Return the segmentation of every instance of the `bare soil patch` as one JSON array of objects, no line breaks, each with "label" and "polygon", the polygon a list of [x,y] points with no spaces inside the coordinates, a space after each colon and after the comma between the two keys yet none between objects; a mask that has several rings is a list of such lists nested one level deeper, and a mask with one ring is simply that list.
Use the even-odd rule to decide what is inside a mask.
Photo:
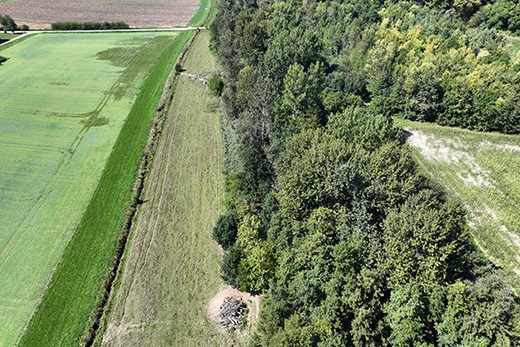
[{"label": "bare soil patch", "polygon": [[224,303],[227,298],[232,298],[239,299],[247,305],[247,322],[246,326],[239,329],[233,333],[235,338],[237,343],[245,345],[251,336],[258,321],[260,306],[260,298],[258,295],[254,296],[248,293],[240,291],[228,285],[222,285],[217,293],[209,301],[207,307],[207,311],[210,318],[215,324],[219,326],[223,334],[232,334],[232,333],[220,325],[220,319],[219,314]]},{"label": "bare soil patch", "polygon": [[208,313],[210,317],[213,321],[218,322],[219,318],[220,308],[224,302],[225,299],[231,297],[240,299],[247,304],[249,310],[248,321],[251,322],[256,322],[258,317],[259,309],[259,296],[254,296],[248,293],[240,291],[228,285],[222,285],[221,287],[215,296],[211,298],[208,304]]},{"label": "bare soil patch", "polygon": [[[458,175],[466,185],[495,187],[490,177],[490,172],[479,165],[476,161],[474,156],[462,143],[459,139],[440,140],[431,135],[429,136],[418,130],[404,129],[411,134],[408,140],[410,145],[419,149],[423,157],[430,161],[435,161],[454,165],[462,166],[466,168],[463,173]],[[509,146],[504,149],[514,151],[514,146]],[[492,145],[488,143],[487,146]]]},{"label": "bare soil patch", "polygon": [[132,27],[168,27],[186,25],[196,12],[199,6],[199,0],[149,0],[145,1],[131,0],[90,0],[80,1],[58,0],[11,0],[0,4],[0,13],[8,14],[22,24],[27,22],[32,29],[44,29],[49,27],[49,23],[64,21],[83,22],[87,21],[102,22],[124,21]]}]

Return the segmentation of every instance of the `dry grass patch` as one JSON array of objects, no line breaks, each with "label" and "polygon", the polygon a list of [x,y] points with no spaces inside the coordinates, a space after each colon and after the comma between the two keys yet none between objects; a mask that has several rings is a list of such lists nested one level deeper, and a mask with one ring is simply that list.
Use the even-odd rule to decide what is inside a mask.
[{"label": "dry grass patch", "polygon": [[[518,211],[520,211],[520,136],[477,132],[452,128],[441,127],[437,125],[398,120],[399,124],[410,132],[408,142],[414,149],[415,156],[425,174],[441,185],[455,198],[460,200],[468,210],[468,221],[477,244],[493,262],[520,275],[520,220]],[[516,278],[518,287],[520,287],[520,278]]]}]

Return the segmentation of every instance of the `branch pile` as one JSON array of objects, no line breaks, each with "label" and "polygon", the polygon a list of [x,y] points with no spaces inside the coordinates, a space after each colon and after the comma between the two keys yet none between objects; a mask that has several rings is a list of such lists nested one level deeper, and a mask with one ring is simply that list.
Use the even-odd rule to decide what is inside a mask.
[{"label": "branch pile", "polygon": [[240,299],[230,297],[226,297],[224,301],[220,308],[219,318],[221,326],[229,330],[232,329],[237,329],[241,325],[242,321],[247,305]]}]

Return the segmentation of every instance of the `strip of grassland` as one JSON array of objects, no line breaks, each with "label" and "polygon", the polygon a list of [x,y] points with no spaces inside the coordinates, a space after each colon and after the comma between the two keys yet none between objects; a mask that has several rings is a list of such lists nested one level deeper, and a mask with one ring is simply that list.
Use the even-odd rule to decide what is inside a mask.
[{"label": "strip of grassland", "polygon": [[518,288],[520,288],[520,136],[477,132],[453,128],[441,127],[437,125],[399,120],[399,124],[412,133],[408,141],[414,149],[414,156],[427,176],[442,186],[454,197],[462,202],[468,210],[468,221],[476,241],[492,261],[518,275],[514,277]]},{"label": "strip of grassland", "polygon": [[139,211],[118,281],[118,289],[111,299],[103,341],[96,341],[104,346],[239,346],[232,336],[223,334],[214,322],[210,321],[207,314],[208,301],[220,287],[219,265],[221,257],[221,251],[211,238],[211,230],[220,212],[223,191],[222,162],[222,146],[218,114],[207,108],[212,99],[206,87],[198,81],[190,79],[186,74],[198,74],[211,72],[215,63],[208,49],[209,33],[201,32],[195,41],[183,65],[187,73],[178,77],[171,110],[165,124],[154,159],[153,166],[147,180],[144,198],[146,202],[139,207]]},{"label": "strip of grassland", "polygon": [[0,44],[8,41],[16,37],[18,35],[7,33],[0,33]]},{"label": "strip of grassland", "polygon": [[211,13],[214,6],[213,7],[211,2],[215,0],[200,0],[200,4],[198,9],[194,15],[190,20],[188,23],[188,26],[200,26],[204,25]]},{"label": "strip of grassland", "polygon": [[113,265],[114,253],[132,197],[132,189],[153,118],[164,84],[177,56],[189,37],[190,33],[182,33],[175,39],[158,59],[153,70],[146,79],[114,146],[95,192],[79,225],[67,247],[41,303],[21,339],[19,346],[73,346],[78,345],[89,319],[100,303],[99,291]]}]

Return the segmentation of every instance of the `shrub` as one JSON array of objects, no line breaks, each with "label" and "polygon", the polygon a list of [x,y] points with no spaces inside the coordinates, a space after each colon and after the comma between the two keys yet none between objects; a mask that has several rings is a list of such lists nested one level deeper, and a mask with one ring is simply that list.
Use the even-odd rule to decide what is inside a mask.
[{"label": "shrub", "polygon": [[121,21],[117,22],[56,22],[51,24],[52,31],[53,30],[110,30],[129,29],[129,25],[124,22]]},{"label": "shrub", "polygon": [[224,86],[224,82],[221,76],[217,75],[216,75],[212,77],[211,77],[208,82],[208,86],[211,92],[216,96],[221,96]]},{"label": "shrub", "polygon": [[223,258],[223,262],[221,268],[221,275],[224,282],[228,284],[233,286],[237,286],[237,281],[238,269],[242,255],[242,250],[238,245],[234,245],[228,249],[225,253]]},{"label": "shrub", "polygon": [[234,244],[237,236],[238,225],[237,224],[237,219],[235,213],[232,211],[220,216],[213,230],[213,239],[218,243],[225,249],[227,249]]}]

